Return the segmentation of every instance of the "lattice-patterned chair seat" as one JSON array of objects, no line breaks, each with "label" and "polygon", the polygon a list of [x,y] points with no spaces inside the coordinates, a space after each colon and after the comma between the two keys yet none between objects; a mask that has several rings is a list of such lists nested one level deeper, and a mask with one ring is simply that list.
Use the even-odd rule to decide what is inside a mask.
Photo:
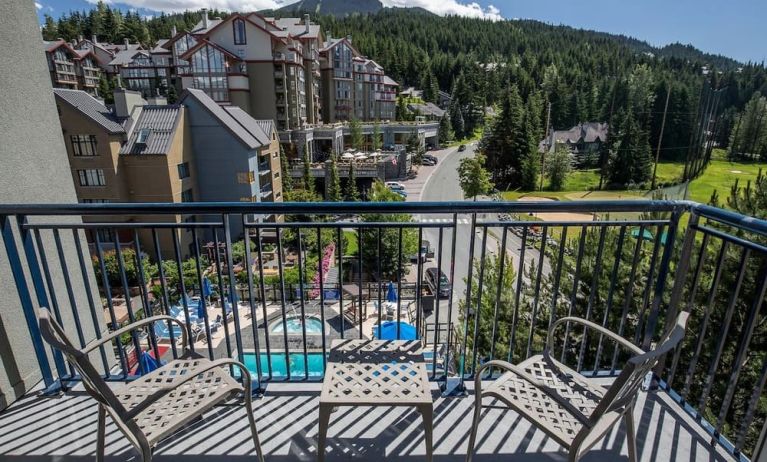
[{"label": "lattice-patterned chair seat", "polygon": [[[646,351],[598,324],[577,317],[564,317],[554,322],[550,327],[545,348],[542,355],[534,356],[517,365],[498,360],[488,361],[475,371],[475,396],[474,413],[466,462],[471,462],[473,455],[481,413],[483,397],[491,397],[500,400],[567,449],[570,462],[576,462],[599,441],[621,419],[625,421],[629,461],[634,462],[638,460],[636,447],[633,411],[635,399],[644,378],[658,362],[659,358],[674,348],[684,336],[688,313],[682,312],[671,325],[655,349]],[[619,375],[608,388],[601,388],[590,383],[581,375],[552,358],[554,331],[567,322],[592,330],[613,341],[633,355],[623,366]],[[489,368],[496,368],[505,372],[487,387],[482,385],[483,372]]]},{"label": "lattice-patterned chair seat", "polygon": [[[545,427],[548,433],[561,444],[569,445],[583,426],[582,422],[573,415],[571,411],[537,387],[512,372],[506,372],[482,391],[484,395],[496,397],[521,414]],[[519,364],[518,367],[565,398],[585,416],[590,416],[596,408],[605,391],[590,384],[579,374],[553,359],[538,354]]]},{"label": "lattice-patterned chair seat", "polygon": [[[157,392],[167,392],[159,400],[137,414],[133,419],[151,443],[159,441],[223,400],[233,397],[242,391],[242,386],[233,379],[225,369],[218,367],[196,374],[191,371],[204,369],[213,363],[209,359],[191,357],[172,361],[161,368],[115,389],[115,396],[129,412]],[[175,384],[188,377],[190,373],[195,374],[194,378],[176,387]]]}]

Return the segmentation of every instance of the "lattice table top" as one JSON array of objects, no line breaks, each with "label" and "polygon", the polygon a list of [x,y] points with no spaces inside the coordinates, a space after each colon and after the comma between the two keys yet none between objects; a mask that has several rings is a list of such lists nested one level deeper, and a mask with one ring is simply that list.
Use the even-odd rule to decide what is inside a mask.
[{"label": "lattice table top", "polygon": [[330,352],[320,402],[340,405],[362,405],[407,406],[432,402],[426,366],[419,341],[353,340],[334,340]]}]

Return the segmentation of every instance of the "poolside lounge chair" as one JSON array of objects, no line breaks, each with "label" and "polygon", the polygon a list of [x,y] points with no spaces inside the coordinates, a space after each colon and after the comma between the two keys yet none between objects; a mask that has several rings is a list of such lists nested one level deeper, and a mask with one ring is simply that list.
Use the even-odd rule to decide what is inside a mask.
[{"label": "poolside lounge chair", "polygon": [[[534,356],[517,365],[498,360],[489,361],[481,366],[475,373],[475,408],[466,462],[472,461],[483,397],[492,397],[504,403],[568,450],[570,462],[577,461],[597,443],[621,419],[625,421],[629,462],[638,461],[635,437],[633,411],[637,393],[646,376],[657,363],[660,357],[673,349],[683,338],[689,313],[682,312],[655,349],[646,352],[625,339],[595,323],[577,317],[564,317],[554,322],[549,331],[546,346],[542,355]],[[580,374],[552,358],[553,332],[564,323],[580,324],[612,340],[633,354],[609,388],[598,387],[589,382]],[[483,390],[481,379],[483,371],[491,366],[506,372]]]},{"label": "poolside lounge chair", "polygon": [[[148,462],[152,459],[153,449],[159,442],[216,405],[239,394],[243,396],[249,423],[259,462],[264,461],[257,431],[252,406],[250,373],[243,364],[231,359],[222,359],[211,361],[187,349],[187,334],[183,323],[169,316],[154,316],[139,321],[111,333],[81,349],[75,348],[60,325],[51,316],[47,309],[40,309],[39,322],[43,338],[56,349],[60,350],[81,376],[85,391],[98,402],[97,461],[104,461],[106,416],[108,414],[118,429],[139,453],[143,462]],[[124,334],[159,321],[175,323],[180,326],[182,337],[182,356],[151,372],[117,387],[108,386],[102,376],[90,362],[89,355],[101,346],[119,338]],[[224,366],[236,366],[240,369],[243,385],[231,377]]]}]

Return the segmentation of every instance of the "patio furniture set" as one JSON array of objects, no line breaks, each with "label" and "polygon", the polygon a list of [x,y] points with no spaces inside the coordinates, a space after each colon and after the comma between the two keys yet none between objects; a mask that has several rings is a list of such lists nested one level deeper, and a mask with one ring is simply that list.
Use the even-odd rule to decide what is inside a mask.
[{"label": "patio furniture set", "polygon": [[[80,375],[86,391],[98,404],[97,461],[103,461],[107,415],[146,462],[151,461],[155,445],[215,406],[238,396],[243,399],[258,460],[264,461],[252,406],[251,373],[244,364],[232,359],[210,360],[188,350],[187,331],[183,323],[172,316],[152,316],[110,333],[83,348],[77,348],[45,308],[38,314],[43,339],[63,353]],[[578,460],[621,420],[625,421],[629,461],[637,461],[633,408],[642,383],[663,355],[674,349],[684,336],[688,313],[683,311],[653,349],[646,351],[599,325],[576,317],[561,318],[551,325],[543,352],[516,365],[497,360],[486,362],[475,373],[475,403],[466,460],[471,462],[483,405],[483,398],[494,398],[492,406],[504,405],[528,420],[567,450],[570,462]],[[420,340],[337,340],[333,341],[328,357],[319,404],[318,460],[323,462],[329,422],[333,410],[341,406],[413,406],[422,414],[427,460],[432,461],[432,430],[433,422],[432,391]],[[88,355],[126,334],[156,322],[178,325],[182,341],[182,356],[121,386],[109,386]],[[609,387],[599,387],[552,357],[555,330],[564,324],[581,326],[613,341],[631,355]],[[481,379],[492,376],[492,370],[501,371],[499,378],[483,383]],[[238,367],[240,382],[230,374]]]}]

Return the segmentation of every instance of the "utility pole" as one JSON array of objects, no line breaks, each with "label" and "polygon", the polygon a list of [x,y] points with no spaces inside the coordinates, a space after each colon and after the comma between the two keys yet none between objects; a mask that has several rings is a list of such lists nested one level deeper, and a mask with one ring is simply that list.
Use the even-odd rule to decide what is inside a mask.
[{"label": "utility pole", "polygon": [[551,109],[551,104],[548,100],[547,105],[546,128],[545,130],[544,147],[541,157],[540,187],[539,190],[542,191],[543,189],[545,166],[545,158],[546,154],[549,149],[549,129]]},{"label": "utility pole", "polygon": [[[614,77],[611,100],[610,111],[608,123],[608,137],[614,134],[614,128],[612,123],[616,89],[617,81],[617,73]],[[600,155],[605,158],[600,159],[600,178],[599,185],[598,189],[601,190],[603,186],[604,175],[605,171],[606,157],[609,157],[603,151]]]},{"label": "utility pole", "polygon": [[656,150],[655,163],[653,173],[651,186],[651,190],[654,190],[656,187],[656,181],[657,169],[664,131],[671,90],[670,84],[667,91],[667,96],[665,102],[664,110],[663,114],[661,127]]}]

